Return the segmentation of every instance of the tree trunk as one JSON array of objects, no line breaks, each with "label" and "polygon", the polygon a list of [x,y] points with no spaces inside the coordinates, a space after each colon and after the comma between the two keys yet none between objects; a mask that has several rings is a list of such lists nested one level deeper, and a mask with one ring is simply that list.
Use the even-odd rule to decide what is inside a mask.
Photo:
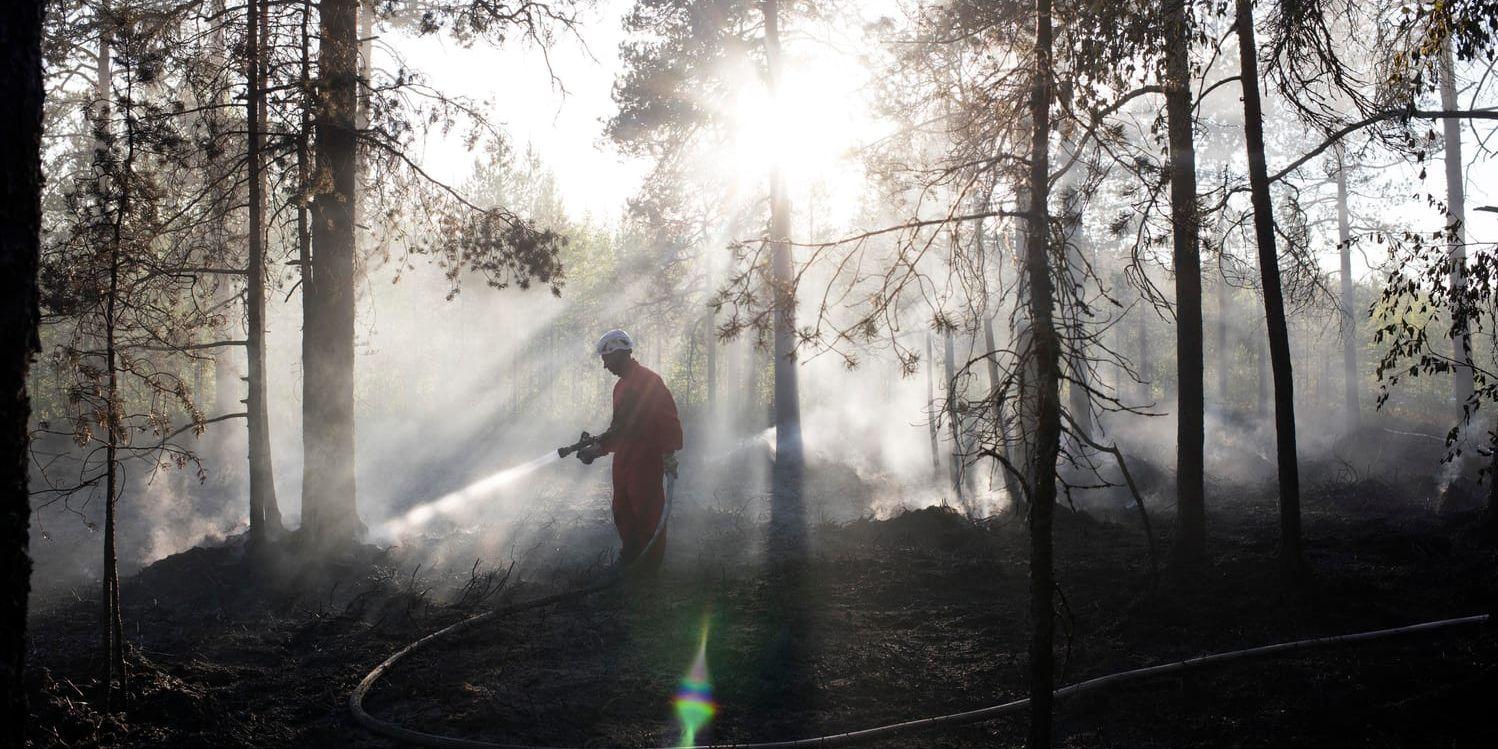
[{"label": "tree trunk", "polygon": [[28,713],[24,679],[27,609],[30,589],[28,435],[31,410],[27,382],[31,357],[40,351],[38,332],[39,313],[37,280],[40,246],[41,144],[43,98],[42,59],[43,0],[14,0],[0,5],[0,45],[9,72],[0,78],[0,99],[8,103],[0,114],[0,143],[7,144],[0,169],[0,569],[4,570],[4,590],[0,597],[0,715],[7,716],[0,726],[0,745],[23,747]]},{"label": "tree trunk", "polygon": [[317,189],[312,208],[312,278],[304,293],[309,296],[304,332],[304,394],[304,446],[306,466],[303,496],[303,525],[314,543],[325,548],[353,542],[362,530],[356,506],[354,394],[355,293],[354,276],[355,234],[352,211],[356,203],[357,19],[357,0],[321,0],[319,19],[319,82],[315,129]]},{"label": "tree trunk", "polygon": [[725,427],[724,435],[737,435],[742,425],[742,408],[741,403],[746,391],[741,369],[745,363],[745,356],[740,349],[745,346],[744,339],[740,337],[722,342],[722,351],[724,359],[724,387],[726,396],[720,417]]},{"label": "tree trunk", "polygon": [[1025,264],[1028,283],[1031,325],[1029,355],[1035,362],[1036,382],[1029,390],[1033,395],[1037,426],[1028,467],[1033,495],[1030,510],[1030,610],[1033,629],[1030,651],[1030,725],[1027,746],[1031,749],[1047,749],[1051,746],[1054,672],[1053,655],[1054,636],[1052,522],[1056,492],[1055,470],[1060,441],[1059,348],[1054,326],[1048,227],[1050,107],[1053,85],[1051,0],[1036,0],[1034,77],[1030,100],[1030,116],[1033,126],[1029,176],[1028,237]]},{"label": "tree trunk", "polygon": [[1263,341],[1256,339],[1252,339],[1256,360],[1256,372],[1257,396],[1255,413],[1261,418],[1268,415],[1270,408],[1270,378],[1267,354],[1267,347]]},{"label": "tree trunk", "polygon": [[[1444,160],[1447,201],[1448,258],[1451,265],[1450,284],[1453,298],[1461,299],[1466,287],[1465,258],[1465,196],[1463,174],[1464,163],[1461,138],[1461,119],[1443,117]],[[1469,320],[1453,320],[1453,397],[1465,423],[1474,392],[1470,328]],[[1451,40],[1448,36],[1441,49],[1439,93],[1443,110],[1454,111],[1460,107],[1457,96]]]},{"label": "tree trunk", "polygon": [[[1008,395],[999,392],[1002,384],[993,320],[998,310],[985,307],[983,329],[990,389],[994,404],[994,418],[999,440],[999,453],[1013,466],[1014,462],[1010,448],[1013,436],[1006,410]],[[1023,500],[1022,491],[1016,477],[1001,465],[999,472],[1002,477],[1008,499],[1016,508]],[[1001,256],[995,266],[995,288],[1003,289],[1003,261]],[[975,233],[980,255],[983,253],[983,236],[981,220]],[[985,259],[983,267],[988,267]]]},{"label": "tree trunk", "polygon": [[[790,206],[782,168],[778,163],[771,169],[771,213],[769,238],[772,248],[772,281],[774,297],[774,400],[777,446],[773,477],[772,512],[772,539],[784,558],[795,559],[804,554],[805,512],[802,490],[804,466],[799,404],[797,361],[795,349],[795,297],[792,249],[790,243]],[[770,98],[774,101],[781,74],[781,57],[777,0],[765,0],[762,7],[765,23],[764,37]]]},{"label": "tree trunk", "polygon": [[765,411],[762,407],[760,397],[762,366],[760,347],[754,341],[746,341],[742,348],[745,387],[743,389],[743,399],[740,416],[742,423],[746,424],[755,432],[764,429]]},{"label": "tree trunk", "polygon": [[[376,0],[361,0],[357,10],[358,20],[358,57],[359,65],[358,104],[356,124],[359,132],[363,132],[369,128],[372,109],[372,91],[371,87],[374,28],[373,24]],[[363,224],[365,218],[361,199],[355,201],[351,208],[355,235],[355,250],[359,249],[359,236],[369,228]],[[367,178],[367,165],[362,150],[356,149],[354,154],[355,166],[356,194],[361,189]]]},{"label": "tree trunk", "polygon": [[927,332],[925,342],[926,381],[927,393],[928,427],[932,468],[932,479],[934,485],[939,486],[941,482],[941,461],[939,447],[937,420],[934,415],[935,397],[934,374],[935,367],[933,339],[932,333]]},{"label": "tree trunk", "polygon": [[[957,400],[957,390],[955,354],[955,343],[952,331],[948,330],[943,333],[943,350],[944,392],[943,413],[947,422],[950,444],[948,479],[953,497],[960,505],[965,497],[962,488],[964,468],[963,448],[961,441],[962,432]],[[955,228],[948,232],[949,255],[948,262],[950,267],[956,267],[959,244],[959,234]]]},{"label": "tree trunk", "polygon": [[[1070,379],[1067,384],[1069,413],[1076,428],[1082,432],[1077,441],[1079,449],[1091,439],[1095,430],[1093,425],[1086,344],[1087,340],[1083,316],[1077,315],[1071,318],[1075,328],[1070,336],[1075,343],[1067,358],[1067,362]],[[1080,197],[1075,190],[1067,190],[1065,211],[1066,221],[1063,233],[1063,251],[1065,256],[1067,279],[1079,289],[1086,281],[1079,256],[1082,251]]]},{"label": "tree trunk", "polygon": [[1286,317],[1283,301],[1265,151],[1255,36],[1251,0],[1236,0],[1236,21],[1240,52],[1246,135],[1254,223],[1265,308],[1271,369],[1273,374],[1281,532],[1280,561],[1282,570],[1293,580],[1301,579],[1305,571],[1301,542],[1300,497],[1294,409],[1294,386]]},{"label": "tree trunk", "polygon": [[[109,279],[104,305],[104,347],[106,380],[103,421],[105,436],[105,522],[101,582],[101,644],[104,661],[103,679],[106,706],[111,705],[117,688],[123,691],[125,683],[116,542],[116,513],[119,490],[118,483],[119,394],[116,325],[119,291],[120,252],[123,219],[128,209],[126,189],[128,176],[118,178],[118,203],[113,212],[113,225],[108,247]],[[102,134],[111,128],[113,83],[112,72],[113,20],[111,8],[106,4],[99,9],[100,24],[96,63],[97,126]],[[114,188],[101,170],[98,174],[96,183],[99,201],[110,201],[110,190]],[[103,151],[111,147],[106,136],[101,136],[95,147],[100,151],[96,158],[105,159]]]},{"label": "tree trunk", "polygon": [[[1072,442],[1079,452],[1084,451],[1093,433],[1087,345],[1088,341],[1084,315],[1080,313],[1064,317],[1059,324],[1067,329],[1065,338],[1071,342],[1063,354],[1067,411],[1072,428],[1080,432]],[[1071,289],[1070,295],[1084,296],[1085,277],[1082,241],[1083,202],[1079,187],[1083,181],[1077,169],[1069,172],[1052,189],[1060,193],[1061,204],[1059,249],[1065,273],[1063,288]],[[1074,137],[1063,136],[1061,143],[1064,158],[1081,161],[1080,146]]]},{"label": "tree trunk", "polygon": [[[1460,301],[1452,306],[1454,310],[1471,306],[1462,301],[1467,287],[1465,262],[1466,254],[1464,167],[1461,119],[1443,118],[1444,166],[1446,189],[1448,259],[1450,263],[1450,282],[1452,298]],[[1454,315],[1452,332],[1454,368],[1453,373],[1453,395],[1462,423],[1466,425],[1474,405],[1474,376],[1470,333],[1476,314],[1470,318],[1464,315]],[[1439,94],[1443,110],[1453,111],[1459,108],[1452,41],[1448,35],[1441,49]],[[1454,464],[1464,476],[1474,472],[1467,469],[1474,463],[1473,450],[1464,450]],[[1498,497],[1490,489],[1490,509],[1498,508]],[[1488,481],[1498,483],[1498,474],[1493,474]],[[1498,467],[1498,456],[1493,464]]]},{"label": "tree trunk", "polygon": [[[311,141],[314,135],[312,115],[315,105],[312,88],[310,51],[312,47],[310,29],[312,14],[311,0],[302,0],[300,18],[300,108],[299,129],[296,145],[297,195],[296,229],[301,307],[303,318],[303,334],[301,339],[300,354],[304,367],[316,342],[309,334],[308,322],[314,318],[315,295],[311,291],[313,284],[311,257],[311,235],[309,201],[312,177]],[[305,527],[306,513],[306,488],[316,482],[314,475],[318,468],[304,461],[302,475],[303,498],[302,523]],[[306,424],[316,415],[313,407],[304,396],[301,404],[304,439],[306,432]]]},{"label": "tree trunk", "polygon": [[951,331],[944,335],[945,411],[951,445],[949,472],[949,479],[953,495],[960,504],[963,499],[962,483],[964,468],[964,461],[961,440],[961,423],[957,404],[955,360],[955,343]]},{"label": "tree trunk", "polygon": [[[705,357],[706,403],[705,411],[711,429],[716,436],[721,436],[718,409],[718,381],[719,377],[718,354],[719,344],[716,323],[716,311],[709,305],[705,314],[705,322],[706,332],[704,341]],[[704,280],[705,292],[708,298],[712,297],[716,283],[712,257],[709,253],[704,263]]]},{"label": "tree trunk", "polygon": [[1176,301],[1177,375],[1178,397],[1177,412],[1177,507],[1180,530],[1175,551],[1178,559],[1188,563],[1199,562],[1205,554],[1204,475],[1204,398],[1202,292],[1199,246],[1199,219],[1197,203],[1190,61],[1191,33],[1186,0],[1168,0],[1165,5],[1166,65],[1167,87],[1166,97],[1170,159],[1170,180],[1173,235],[1173,266]]},{"label": "tree trunk", "polygon": [[1140,380],[1137,393],[1139,404],[1150,404],[1153,398],[1152,375],[1148,335],[1148,316],[1151,312],[1147,302],[1137,309],[1135,323],[1138,354],[1137,374]]},{"label": "tree trunk", "polygon": [[1229,349],[1229,318],[1231,306],[1231,289],[1225,276],[1219,276],[1217,297],[1218,311],[1216,324],[1217,386],[1219,402],[1225,407],[1230,401],[1229,377],[1233,360],[1232,353]]},{"label": "tree trunk", "polygon": [[265,177],[262,158],[263,138],[267,123],[265,107],[265,69],[261,62],[261,53],[268,29],[266,0],[250,0],[246,5],[246,77],[248,90],[246,98],[246,120],[250,125],[247,147],[249,198],[246,307],[248,328],[246,338],[248,392],[246,400],[250,503],[249,534],[251,544],[259,545],[284,531],[275,491],[268,411],[265,354],[265,234],[263,220],[265,209]]},{"label": "tree trunk", "polygon": [[116,541],[116,517],[118,493],[118,414],[119,410],[118,367],[115,330],[115,316],[119,284],[118,236],[111,249],[110,278],[105,317],[105,349],[107,373],[104,426],[106,443],[105,500],[105,522],[102,567],[101,611],[102,652],[105,659],[103,677],[106,693],[106,706],[111,705],[117,689],[123,692],[125,685]]}]

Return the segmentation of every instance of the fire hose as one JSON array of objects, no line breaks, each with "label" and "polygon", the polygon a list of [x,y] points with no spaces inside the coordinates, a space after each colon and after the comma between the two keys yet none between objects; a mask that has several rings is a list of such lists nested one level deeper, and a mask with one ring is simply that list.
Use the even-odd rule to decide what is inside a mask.
[{"label": "fire hose", "polygon": [[[1169,663],[1112,673],[1068,685],[1052,692],[1057,702],[1087,692],[1124,683],[1188,672],[1223,663],[1337,645],[1485,623],[1491,621],[1491,615],[1483,614],[1350,634],[1305,639],[1207,655]],[[496,616],[538,608],[589,595],[611,586],[611,581],[481,614],[429,634],[391,655],[362,679],[350,696],[349,705],[357,723],[374,733],[416,745],[446,749],[561,749],[565,748],[494,742],[445,736],[414,730],[374,717],[363,708],[363,700],[377,680],[399,660],[431,642]],[[1030,700],[1025,698],[977,709],[917,719],[835,734],[782,741],[715,743],[688,749],[801,749],[849,746],[903,734],[979,723],[1018,713],[1028,707]]]},{"label": "fire hose", "polygon": [[[667,523],[672,507],[672,492],[668,489],[660,520],[640,556],[627,565],[621,565],[599,581],[582,587],[502,607],[461,620],[432,632],[393,653],[365,675],[350,694],[348,706],[357,724],[381,736],[416,745],[444,749],[560,749],[564,748],[495,742],[446,736],[411,729],[373,716],[364,708],[364,700],[380,678],[402,659],[438,640],[454,635],[490,620],[580,599],[619,585],[633,566],[653,548]],[[1408,634],[1422,633],[1490,622],[1492,615],[1483,614],[1363,632],[1305,639],[1199,656],[1184,660],[1108,674],[1061,687],[1052,693],[1056,701],[1123,683],[1193,671],[1222,663]],[[836,734],[790,740],[743,743],[715,743],[689,749],[797,749],[854,745],[901,734],[980,723],[1023,711],[1031,702],[1026,698],[971,710],[910,720]]]}]

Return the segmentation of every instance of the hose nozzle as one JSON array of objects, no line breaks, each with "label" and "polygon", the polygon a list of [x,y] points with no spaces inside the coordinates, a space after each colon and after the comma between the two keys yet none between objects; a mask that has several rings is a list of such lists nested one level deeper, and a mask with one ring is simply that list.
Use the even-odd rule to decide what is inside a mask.
[{"label": "hose nozzle", "polygon": [[585,431],[583,431],[579,440],[574,444],[557,448],[558,457],[564,458],[586,447],[588,447],[596,443],[598,438]]}]

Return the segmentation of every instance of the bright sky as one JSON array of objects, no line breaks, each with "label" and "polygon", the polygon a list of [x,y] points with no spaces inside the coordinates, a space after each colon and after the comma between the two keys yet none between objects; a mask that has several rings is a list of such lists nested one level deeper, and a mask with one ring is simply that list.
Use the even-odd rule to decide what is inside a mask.
[{"label": "bright sky", "polygon": [[[613,112],[611,89],[618,66],[618,48],[623,36],[621,18],[629,3],[608,1],[585,13],[582,30],[587,46],[574,37],[564,38],[545,54],[533,43],[509,43],[499,50],[479,43],[469,50],[439,35],[416,38],[395,35],[389,38],[412,68],[422,72],[443,92],[490,103],[490,117],[506,131],[518,151],[531,144],[556,174],[569,212],[611,221],[638,186],[647,166],[618,154],[603,136],[603,125]],[[458,182],[472,170],[473,158],[456,139],[432,139],[426,144],[425,163],[444,179]],[[547,59],[560,84],[552,83]],[[377,51],[376,64],[388,64]]]},{"label": "bright sky", "polygon": [[[410,66],[424,73],[439,90],[489,103],[491,116],[509,135],[517,150],[531,144],[555,173],[568,211],[602,222],[617,222],[627,198],[634,194],[649,166],[618,153],[603,135],[603,124],[615,111],[610,92],[618,69],[618,47],[623,38],[621,20],[633,0],[606,0],[584,13],[580,30],[586,42],[565,37],[544,54],[536,45],[512,41],[499,50],[480,44],[468,50],[441,37],[387,36]],[[846,227],[857,209],[864,175],[856,156],[850,150],[890,131],[889,125],[871,120],[861,96],[870,76],[848,48],[852,39],[841,39],[837,51],[824,44],[788,44],[789,61],[780,110],[795,115],[777,120],[758,81],[748,81],[731,114],[739,121],[740,141],[712,162],[731,172],[742,189],[751,191],[764,182],[775,143],[790,144],[782,153],[795,204],[816,184],[818,191],[816,224],[820,227]],[[1479,206],[1498,204],[1498,179],[1486,162],[1468,168],[1469,240],[1492,241],[1498,237],[1498,214],[1470,210]],[[453,138],[433,139],[425,145],[424,162],[433,173],[456,184],[471,171],[474,158]],[[1429,162],[1429,177],[1419,189],[1443,195],[1439,159]],[[867,18],[893,11],[893,2],[882,1],[857,8]],[[1478,145],[1471,128],[1466,128],[1467,157],[1470,163]],[[1408,217],[1423,224],[1430,216],[1422,208]],[[389,68],[389,54],[377,52],[377,64]],[[1234,107],[1236,96],[1228,95],[1218,103]]]},{"label": "bright sky", "polygon": [[[568,209],[576,215],[590,214],[600,221],[616,221],[627,199],[635,193],[649,165],[619,153],[603,135],[603,125],[615,111],[610,92],[619,68],[618,49],[623,37],[622,20],[631,0],[612,0],[587,11],[580,29],[587,45],[575,38],[565,38],[544,54],[535,44],[513,43],[500,50],[478,46],[468,49],[439,37],[388,36],[410,67],[423,72],[435,86],[446,93],[491,102],[490,117],[504,128],[518,150],[531,143],[555,173]],[[862,96],[870,74],[851,54],[829,50],[825,45],[806,44],[787,51],[795,75],[787,75],[782,87],[780,111],[796,112],[793,118],[774,118],[763,86],[751,78],[730,113],[744,137],[713,161],[731,174],[743,190],[766,184],[770,157],[777,143],[786,144],[782,157],[793,192],[805,192],[816,182],[820,192],[819,213],[832,212],[832,218],[849,218],[857,204],[863,171],[853,148],[890,130],[870,119]],[[428,140],[423,162],[435,174],[455,183],[471,172],[473,157],[453,138]],[[865,15],[890,6],[887,2],[858,8]],[[376,64],[389,65],[389,55],[377,52]]]}]

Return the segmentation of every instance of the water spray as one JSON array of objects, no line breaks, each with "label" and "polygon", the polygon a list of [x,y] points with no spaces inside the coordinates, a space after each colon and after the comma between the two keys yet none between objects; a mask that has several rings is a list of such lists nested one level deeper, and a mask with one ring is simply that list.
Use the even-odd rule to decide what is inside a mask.
[{"label": "water spray", "polygon": [[388,521],[381,525],[376,533],[384,537],[394,539],[426,525],[437,517],[453,515],[471,505],[474,501],[491,496],[500,489],[544,466],[561,460],[560,451],[550,451],[526,463],[493,473],[434,500],[421,503],[411,508],[399,517]]},{"label": "water spray", "polygon": [[[573,601],[610,589],[623,581],[632,562],[585,586],[498,608],[468,617],[424,636],[397,650],[367,673],[350,693],[347,704],[355,722],[374,733],[411,744],[442,749],[548,749],[552,748],[446,736],[413,729],[370,715],[363,702],[380,678],[402,659],[432,643],[492,620]],[[1195,657],[1182,661],[1112,673],[1061,687],[1052,693],[1056,700],[1135,681],[1181,673],[1219,664],[1338,645],[1481,624],[1490,625],[1495,615],[1482,614],[1366,632],[1305,639]],[[1028,709],[1029,699],[1022,699],[955,713],[918,718],[835,734],[795,739],[731,744],[742,749],[814,749],[861,744],[906,734],[985,722]],[[682,742],[675,749],[695,746],[696,735],[716,714],[706,662],[707,624],[705,620],[696,657],[673,702],[682,727]],[[427,505],[459,506],[563,457],[565,448],[550,452],[526,464],[497,473]],[[653,535],[638,559],[645,558],[660,539],[672,511],[673,493],[668,489],[664,508]],[[433,507],[417,519],[423,521],[441,510]],[[424,509],[425,505],[413,509],[407,516]]]}]

